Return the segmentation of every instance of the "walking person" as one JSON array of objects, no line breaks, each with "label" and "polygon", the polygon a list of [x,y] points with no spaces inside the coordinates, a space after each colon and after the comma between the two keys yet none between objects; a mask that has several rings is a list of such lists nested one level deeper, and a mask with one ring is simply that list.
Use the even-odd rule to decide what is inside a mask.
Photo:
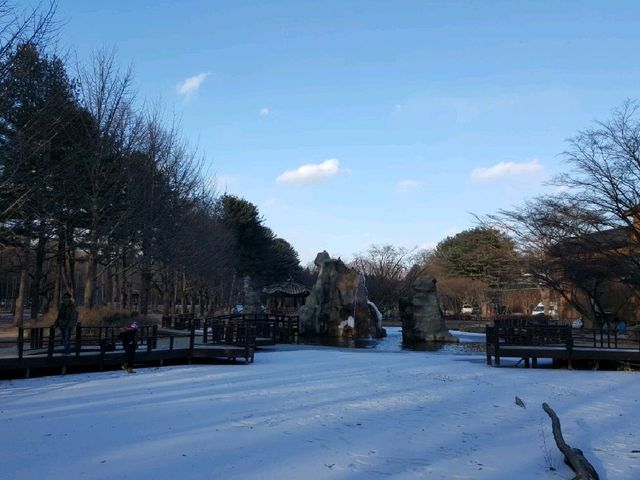
[{"label": "walking person", "polygon": [[137,322],[133,322],[130,326],[122,330],[119,335],[119,338],[122,342],[126,357],[125,363],[122,365],[122,369],[130,373],[134,373],[133,367],[135,358],[135,354],[137,347],[137,333],[139,326]]},{"label": "walking person", "polygon": [[70,353],[70,342],[71,334],[76,325],[78,317],[78,313],[72,297],[69,293],[65,293],[62,301],[59,307],[57,317],[55,321],[54,326],[60,329],[63,345],[65,355],[66,354]]}]

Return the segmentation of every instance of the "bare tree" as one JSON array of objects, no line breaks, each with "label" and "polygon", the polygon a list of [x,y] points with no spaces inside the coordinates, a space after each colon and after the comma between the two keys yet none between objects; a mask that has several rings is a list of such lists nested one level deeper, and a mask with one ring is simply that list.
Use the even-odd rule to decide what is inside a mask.
[{"label": "bare tree", "polygon": [[615,110],[611,119],[581,132],[569,141],[569,148],[564,154],[570,170],[554,179],[554,184],[560,188],[559,193],[536,198],[513,210],[504,210],[487,218],[488,222],[498,225],[512,234],[526,258],[528,269],[540,283],[558,292],[589,321],[601,321],[602,313],[609,308],[603,302],[612,284],[626,285],[630,296],[636,298],[640,281],[640,257],[638,253],[640,237],[640,117],[637,102],[628,101],[619,109]]},{"label": "bare tree", "polygon": [[397,308],[399,298],[404,285],[405,278],[415,260],[416,250],[388,244],[384,245],[373,245],[365,252],[356,255],[350,266],[365,274],[369,296],[386,315],[393,315]]},{"label": "bare tree", "polygon": [[79,173],[86,186],[85,199],[86,218],[80,228],[81,238],[81,245],[87,253],[88,272],[84,290],[84,305],[90,308],[94,306],[96,281],[105,271],[98,268],[111,253],[108,242],[109,237],[125,217],[125,211],[122,207],[124,186],[126,182],[126,160],[133,151],[139,140],[141,121],[134,111],[134,97],[131,68],[122,71],[116,66],[114,53],[98,52],[89,68],[79,72],[82,105],[91,115],[93,124],[87,127],[95,129],[91,152]]},{"label": "bare tree", "polygon": [[[35,8],[19,10],[9,0],[0,0],[0,78],[4,78],[8,73],[9,63],[7,62],[18,45],[30,45],[42,48],[52,38],[57,34],[57,26],[54,21],[57,8],[57,1],[51,1],[46,4],[38,4]],[[0,91],[0,96],[4,93]]]}]

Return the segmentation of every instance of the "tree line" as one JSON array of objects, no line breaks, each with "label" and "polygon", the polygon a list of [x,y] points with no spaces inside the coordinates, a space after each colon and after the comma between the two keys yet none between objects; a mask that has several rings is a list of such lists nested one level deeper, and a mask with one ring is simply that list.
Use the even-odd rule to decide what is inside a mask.
[{"label": "tree line", "polygon": [[462,305],[468,303],[476,307],[479,314],[519,313],[530,314],[532,305],[554,297],[565,306],[565,315],[581,318],[586,326],[606,326],[622,321],[639,324],[640,308],[640,103],[627,99],[607,120],[598,122],[569,139],[563,157],[566,171],[550,180],[551,192],[531,199],[519,206],[479,217],[476,226],[439,242],[433,250],[418,252],[390,245],[373,247],[355,257],[354,266],[368,274],[368,285],[374,301],[379,301],[387,312],[393,316],[397,299],[419,273],[437,276],[440,298],[444,309],[452,313],[459,312]]},{"label": "tree line", "polygon": [[146,315],[154,298],[166,313],[198,305],[202,313],[234,302],[246,274],[259,284],[279,280],[300,272],[298,254],[286,240],[277,237],[265,224],[256,206],[244,199],[230,194],[218,195],[209,177],[205,159],[184,140],[177,121],[168,119],[160,103],[147,104],[137,101],[131,69],[121,69],[113,53],[97,52],[88,65],[74,66],[74,75],[65,60],[47,49],[48,41],[55,32],[55,3],[44,13],[37,9],[19,16],[6,1],[0,6],[0,97],[0,257],[6,274],[15,274],[18,284],[14,315],[16,323],[22,322],[25,305],[30,306],[30,317],[35,320],[40,313],[56,307],[63,293],[68,291],[87,309],[107,304],[123,310],[135,309]]}]

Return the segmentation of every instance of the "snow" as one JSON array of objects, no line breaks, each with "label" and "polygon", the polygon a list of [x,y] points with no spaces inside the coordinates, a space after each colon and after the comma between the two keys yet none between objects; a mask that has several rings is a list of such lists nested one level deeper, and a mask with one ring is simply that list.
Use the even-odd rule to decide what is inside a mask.
[{"label": "snow", "polygon": [[[254,479],[568,479],[573,477],[553,442],[549,419],[540,406],[546,400],[560,416],[565,437],[570,446],[581,448],[604,480],[638,479],[640,471],[640,438],[640,384],[636,373],[487,367],[483,354],[443,349],[437,352],[409,351],[390,347],[399,337],[398,329],[391,329],[381,348],[355,349],[304,346],[277,347],[275,351],[258,352],[253,365],[202,365],[139,369],[133,376],[120,371],[0,382],[0,477],[10,479]],[[526,410],[513,403],[516,395],[526,402]]]}]

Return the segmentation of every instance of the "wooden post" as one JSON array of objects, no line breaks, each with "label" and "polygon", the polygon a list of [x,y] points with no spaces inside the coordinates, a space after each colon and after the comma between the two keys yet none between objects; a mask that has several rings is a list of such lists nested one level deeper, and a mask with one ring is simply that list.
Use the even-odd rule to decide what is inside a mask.
[{"label": "wooden post", "polygon": [[188,364],[191,365],[192,363],[193,356],[195,344],[195,325],[191,322],[190,329],[189,347]]},{"label": "wooden post", "polygon": [[494,344],[494,358],[495,364],[496,366],[500,366],[500,327],[496,326],[493,328],[492,339],[492,340]]},{"label": "wooden post", "polygon": [[[30,348],[33,349],[38,348],[37,345],[37,338],[38,334],[37,332],[37,328],[30,328]],[[21,328],[23,327],[18,327]]]},{"label": "wooden post", "polygon": [[158,330],[158,326],[156,325],[154,325],[152,330],[153,332],[153,349],[157,349]]},{"label": "wooden post", "polygon": [[75,342],[76,356],[79,357],[81,349],[82,333],[82,328],[80,323],[79,322],[76,326]]},{"label": "wooden post", "polygon": [[485,327],[485,341],[486,357],[487,365],[491,366],[492,364],[492,357],[490,353],[490,347],[491,337],[492,327],[491,327],[487,325]]},{"label": "wooden post", "polygon": [[568,357],[568,369],[572,370],[572,362],[573,342],[573,338],[571,337],[567,337],[566,342],[566,349]]},{"label": "wooden post", "polygon": [[24,327],[19,327],[18,332],[17,346],[18,352],[18,358],[21,359],[23,358],[24,338]]},{"label": "wooden post", "polygon": [[54,350],[55,337],[55,333],[56,327],[52,326],[51,326],[49,330],[49,334],[48,353],[48,358],[52,358]]},{"label": "wooden post", "polygon": [[105,353],[106,341],[107,343],[106,335],[106,331],[105,334],[105,341],[100,343],[100,355],[99,370],[101,371],[103,370]]}]

